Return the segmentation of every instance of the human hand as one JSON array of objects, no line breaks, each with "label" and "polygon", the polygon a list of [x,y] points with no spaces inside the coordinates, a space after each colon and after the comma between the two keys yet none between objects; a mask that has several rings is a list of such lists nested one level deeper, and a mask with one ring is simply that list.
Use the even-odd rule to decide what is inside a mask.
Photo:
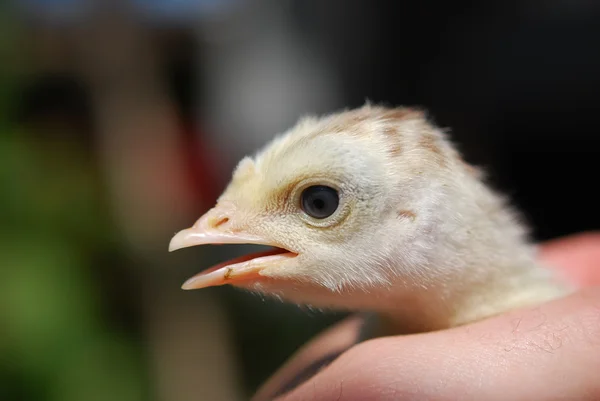
[{"label": "human hand", "polygon": [[278,399],[283,401],[316,400],[472,400],[600,400],[600,287],[600,232],[576,235],[548,242],[541,248],[541,257],[546,263],[559,269],[582,289],[572,295],[535,307],[516,310],[475,323],[446,330],[420,334],[379,338],[354,345],[362,321],[356,317],[346,320],[323,333],[303,348],[266,383],[255,396],[254,400],[271,400],[280,389],[313,362],[333,353],[342,353],[339,357],[311,378]]}]

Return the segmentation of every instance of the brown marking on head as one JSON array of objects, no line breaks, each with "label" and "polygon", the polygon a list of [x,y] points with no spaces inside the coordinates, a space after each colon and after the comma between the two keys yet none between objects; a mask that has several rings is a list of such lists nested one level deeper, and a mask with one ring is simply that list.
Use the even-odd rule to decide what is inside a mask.
[{"label": "brown marking on head", "polygon": [[423,119],[425,118],[424,114],[421,110],[413,108],[401,107],[390,109],[383,109],[382,117],[386,119],[395,120]]},{"label": "brown marking on head", "polygon": [[402,150],[400,145],[397,143],[393,143],[389,148],[389,150],[388,151],[391,157],[398,157],[401,153]]},{"label": "brown marking on head", "polygon": [[424,134],[419,141],[419,146],[428,151],[433,155],[435,160],[439,165],[443,167],[447,165],[446,157],[442,151],[442,150],[438,145],[438,139],[434,136],[430,134]]},{"label": "brown marking on head", "polygon": [[376,113],[377,117],[386,123],[383,133],[389,143],[389,153],[392,157],[396,157],[400,155],[402,151],[401,140],[401,134],[397,124],[402,121],[416,119],[424,119],[424,113],[417,109],[401,107],[392,109],[378,108]]},{"label": "brown marking on head", "polygon": [[398,138],[400,134],[396,126],[392,125],[387,125],[382,131],[385,137],[389,138],[390,140],[394,140]]},{"label": "brown marking on head", "polygon": [[353,134],[359,132],[361,126],[370,119],[378,117],[370,111],[372,110],[365,108],[361,108],[348,111],[335,116],[332,121],[330,126],[326,127],[325,132],[330,132],[339,133],[344,132]]},{"label": "brown marking on head", "polygon": [[401,107],[396,108],[376,107],[367,106],[347,111],[331,116],[330,123],[323,128],[322,133],[329,132],[356,132],[359,127],[370,120],[376,120],[397,122],[401,120],[418,119],[424,118],[424,113],[417,109]]},{"label": "brown marking on head", "polygon": [[372,117],[368,111],[369,110],[361,109],[356,109],[358,110],[351,111],[349,114],[349,122],[351,123],[358,124],[363,122]]},{"label": "brown marking on head", "polygon": [[388,143],[388,152],[390,156],[395,157],[399,156],[401,154],[402,148],[400,144],[400,134],[395,126],[389,126],[385,128],[382,131]]},{"label": "brown marking on head", "polygon": [[233,268],[227,268],[226,272],[225,273],[223,278],[224,280],[228,280],[230,279],[233,272]]},{"label": "brown marking on head", "polygon": [[[415,120],[425,120],[425,113],[419,109],[403,107],[392,108],[388,108],[380,106],[365,106],[360,108],[354,109],[330,116],[326,119],[312,132],[302,137],[301,142],[309,141],[319,136],[333,133],[337,134],[341,133],[365,138],[370,136],[383,134],[387,143],[388,154],[394,158],[400,156],[403,150],[401,130],[399,125],[402,121]],[[432,150],[437,150],[433,137],[430,144],[428,141],[425,145]],[[441,152],[437,152],[440,164],[443,164],[443,157],[441,157]],[[371,129],[366,129],[366,127],[379,127],[376,133]],[[369,123],[375,123],[378,125],[369,125]]]},{"label": "brown marking on head", "polygon": [[416,219],[416,214],[413,212],[409,210],[402,210],[398,211],[398,217],[403,218],[407,218],[413,221]]}]

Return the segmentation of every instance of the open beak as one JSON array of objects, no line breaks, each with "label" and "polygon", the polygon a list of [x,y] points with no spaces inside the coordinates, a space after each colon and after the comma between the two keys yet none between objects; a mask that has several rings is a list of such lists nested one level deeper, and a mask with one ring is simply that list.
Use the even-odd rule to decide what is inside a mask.
[{"label": "open beak", "polygon": [[255,281],[261,278],[261,273],[265,268],[277,265],[290,258],[297,256],[296,254],[278,246],[265,239],[242,232],[226,230],[226,226],[234,213],[230,210],[217,206],[205,214],[191,227],[178,232],[171,240],[169,246],[169,252],[187,247],[210,244],[255,244],[272,246],[276,249],[246,255],[214,266],[196,275],[185,282],[181,287],[186,290],[229,284],[241,284],[242,282]]}]

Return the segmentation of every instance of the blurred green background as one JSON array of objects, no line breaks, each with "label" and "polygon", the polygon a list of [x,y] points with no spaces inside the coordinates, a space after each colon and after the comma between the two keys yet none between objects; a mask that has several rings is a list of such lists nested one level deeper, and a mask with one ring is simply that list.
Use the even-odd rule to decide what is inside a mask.
[{"label": "blurred green background", "polygon": [[227,247],[218,254],[212,249],[167,255],[167,244],[175,231],[188,226],[208,208],[226,183],[233,158],[219,167],[202,160],[207,153],[184,109],[186,98],[176,91],[194,81],[178,85],[178,67],[163,66],[178,55],[161,54],[160,41],[186,42],[188,27],[143,21],[134,10],[114,4],[109,7],[100,4],[94,12],[65,16],[36,4],[21,9],[17,4],[3,4],[0,10],[1,43],[0,84],[0,259],[2,274],[0,281],[0,400],[126,400],[245,400],[294,349],[334,318],[224,288],[188,294],[178,289],[185,278],[241,250]]},{"label": "blurred green background", "polygon": [[192,248],[169,254],[166,247],[173,233],[190,225],[213,204],[239,159],[294,123],[303,113],[324,113],[370,101],[426,107],[437,124],[450,128],[469,161],[484,166],[497,186],[508,191],[535,228],[534,236],[541,240],[600,227],[597,196],[590,191],[590,178],[597,171],[600,53],[600,9],[597,2],[551,1],[490,2],[262,0],[180,1],[21,0],[0,3],[0,400],[29,401],[244,400],[305,341],[345,315],[282,304],[227,287],[191,292],[180,291],[181,282],[211,264],[247,252],[245,247]]}]

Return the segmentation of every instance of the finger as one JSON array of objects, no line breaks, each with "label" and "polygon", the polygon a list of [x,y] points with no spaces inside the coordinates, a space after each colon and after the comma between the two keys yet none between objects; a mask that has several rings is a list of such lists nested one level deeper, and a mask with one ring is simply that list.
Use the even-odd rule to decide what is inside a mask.
[{"label": "finger", "polygon": [[382,338],[366,342],[353,347],[320,373],[280,399],[287,401],[312,400],[412,400],[416,399],[439,400],[554,400],[561,399],[600,400],[600,382],[597,378],[600,367],[600,289],[589,289],[577,294],[538,307],[514,311],[498,317],[470,325],[443,331],[416,335]]},{"label": "finger", "polygon": [[541,248],[540,258],[551,266],[563,271],[571,279],[575,280],[576,284],[587,286],[594,285],[600,285],[600,232],[592,232],[573,235],[571,236],[550,241],[544,244]]},{"label": "finger", "polygon": [[304,371],[308,375],[307,369],[314,366],[314,370],[319,370],[319,367],[313,365],[318,361],[322,361],[332,355],[340,354],[355,344],[362,320],[360,317],[356,316],[344,320],[330,328],[326,330],[302,348],[294,355],[272,376],[261,387],[251,400],[255,401],[272,400],[274,395],[282,392],[302,378]]}]

